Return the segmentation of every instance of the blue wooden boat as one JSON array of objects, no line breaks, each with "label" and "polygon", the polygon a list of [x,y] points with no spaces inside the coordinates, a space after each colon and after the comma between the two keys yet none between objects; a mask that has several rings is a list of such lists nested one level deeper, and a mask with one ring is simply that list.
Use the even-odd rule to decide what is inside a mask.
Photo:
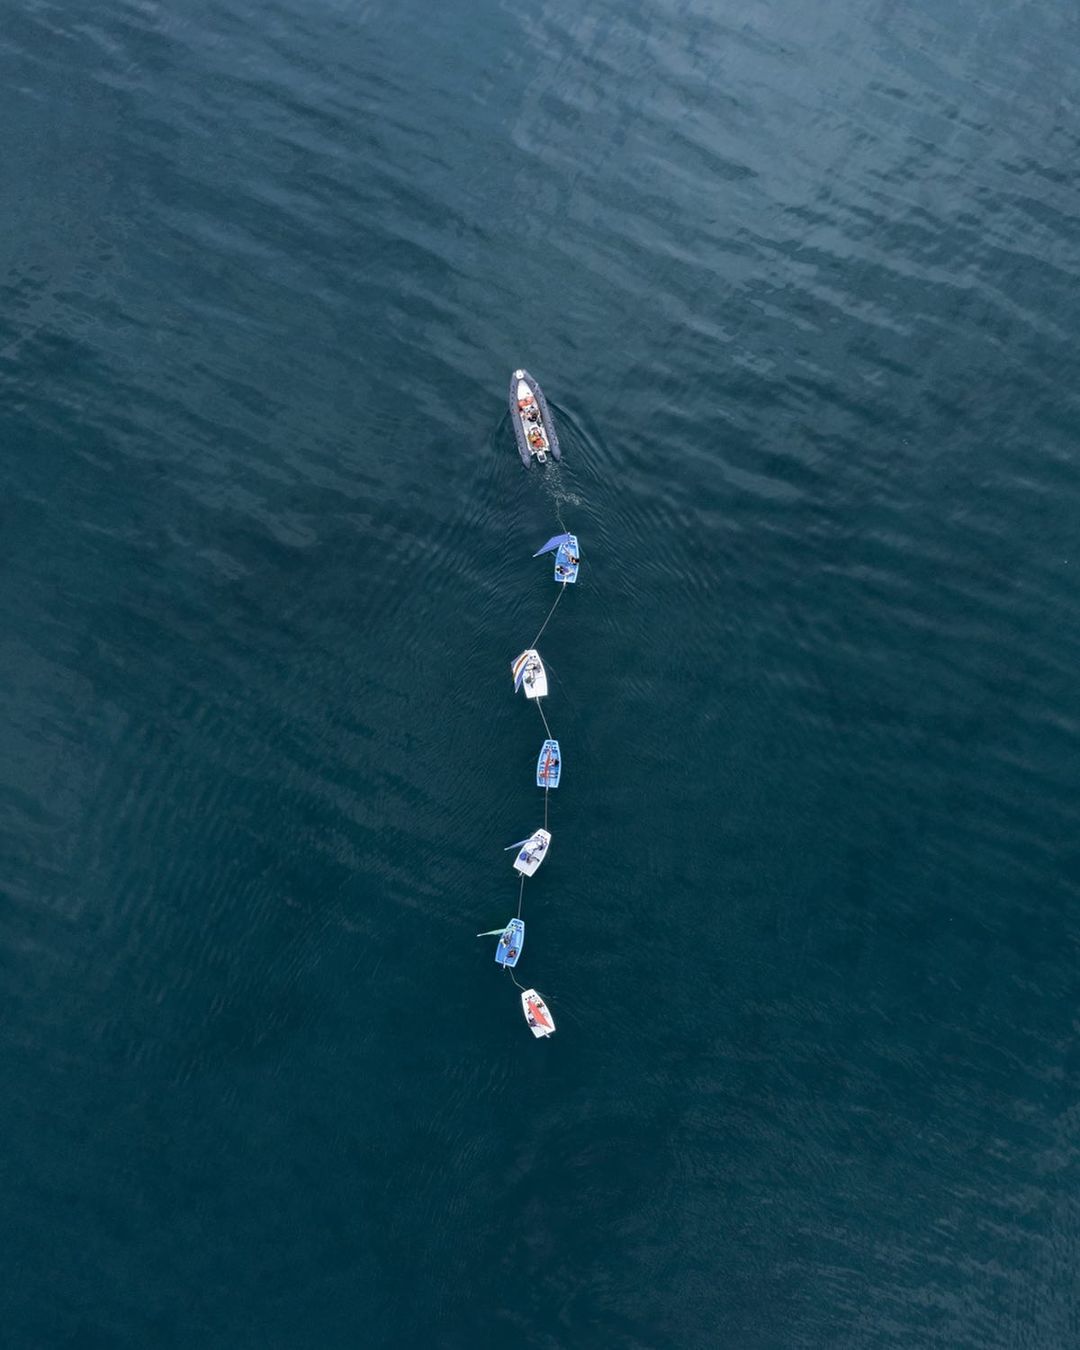
[{"label": "blue wooden boat", "polygon": [[560,545],[556,554],[554,574],[556,581],[565,584],[571,584],[577,581],[580,564],[578,539],[572,534],[568,534],[565,542]]},{"label": "blue wooden boat", "polygon": [[523,948],[525,936],[524,923],[519,917],[510,920],[504,928],[492,930],[477,934],[478,937],[499,936],[495,957],[497,963],[509,968],[515,967]]},{"label": "blue wooden boat", "polygon": [[507,925],[500,938],[496,948],[495,960],[499,964],[508,968],[512,968],[516,966],[523,948],[525,937],[524,922],[518,918],[513,918]]},{"label": "blue wooden boat", "polygon": [[570,533],[563,533],[550,538],[533,556],[537,557],[550,552],[555,552],[554,579],[557,583],[570,584],[577,581],[580,563],[578,538]]},{"label": "blue wooden boat", "polygon": [[536,779],[537,786],[546,789],[558,788],[561,774],[561,755],[558,741],[554,739],[547,739],[543,743],[537,762]]}]

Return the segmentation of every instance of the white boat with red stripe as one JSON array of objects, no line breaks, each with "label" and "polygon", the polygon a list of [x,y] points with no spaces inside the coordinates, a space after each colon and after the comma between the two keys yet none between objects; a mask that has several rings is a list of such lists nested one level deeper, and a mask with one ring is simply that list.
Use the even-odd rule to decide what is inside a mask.
[{"label": "white boat with red stripe", "polygon": [[551,1037],[555,1030],[554,1020],[545,1002],[534,988],[522,991],[521,999],[524,1016],[535,1038]]}]

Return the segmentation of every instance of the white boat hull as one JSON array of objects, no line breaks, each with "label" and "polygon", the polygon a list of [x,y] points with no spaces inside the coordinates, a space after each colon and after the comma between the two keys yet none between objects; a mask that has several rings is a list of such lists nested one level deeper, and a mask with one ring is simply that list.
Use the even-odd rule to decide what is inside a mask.
[{"label": "white boat hull", "polygon": [[547,1037],[553,1034],[555,1030],[554,1020],[546,1004],[534,988],[522,992],[521,999],[524,1016],[534,1037],[539,1038]]},{"label": "white boat hull", "polygon": [[539,405],[529,385],[520,377],[517,386],[517,412],[522,434],[532,456],[540,463],[546,463],[547,455],[550,445],[543,428]]},{"label": "white boat hull", "polygon": [[527,699],[547,697],[548,687],[545,667],[536,649],[527,649],[512,662],[512,673],[516,688],[520,677],[520,683]]},{"label": "white boat hull", "polygon": [[513,864],[514,869],[525,876],[533,876],[546,857],[552,837],[550,831],[540,828],[518,848]]}]

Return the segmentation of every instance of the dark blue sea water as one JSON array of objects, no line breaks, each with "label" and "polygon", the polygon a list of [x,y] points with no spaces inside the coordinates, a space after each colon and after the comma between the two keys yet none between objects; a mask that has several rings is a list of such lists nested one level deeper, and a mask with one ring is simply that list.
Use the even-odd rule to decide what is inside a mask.
[{"label": "dark blue sea water", "polygon": [[[0,13],[0,542],[0,1016],[2,1344],[76,1350],[407,1347],[659,1350],[1071,1346],[1080,1343],[1080,849],[1077,844],[1080,452],[1080,11],[1058,0],[821,2],[428,0],[8,0]],[[560,1030],[535,1043],[480,931],[509,918],[518,894],[504,846],[538,825],[539,718],[511,689],[509,667],[555,598],[549,564],[529,558],[562,518],[580,535],[586,565],[540,643],[553,675],[546,713],[565,755],[550,857],[525,893],[528,944],[517,975],[547,996]],[[505,416],[506,377],[524,363],[554,401],[566,455],[558,471],[523,473]]]}]

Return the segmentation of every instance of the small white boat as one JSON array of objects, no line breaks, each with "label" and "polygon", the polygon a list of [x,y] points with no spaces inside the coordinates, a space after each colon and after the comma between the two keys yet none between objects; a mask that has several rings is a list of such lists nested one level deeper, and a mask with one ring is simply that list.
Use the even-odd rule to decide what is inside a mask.
[{"label": "small white boat", "polygon": [[510,847],[516,851],[513,867],[525,876],[531,876],[536,872],[546,856],[552,837],[548,830],[540,828],[527,838]]},{"label": "small white boat", "polygon": [[512,671],[515,693],[519,687],[523,687],[527,700],[545,697],[548,692],[546,671],[538,652],[534,649],[527,649],[512,662]]},{"label": "small white boat", "polygon": [[549,1037],[555,1030],[554,1020],[546,1004],[534,988],[522,992],[521,999],[524,1016],[535,1038]]}]

